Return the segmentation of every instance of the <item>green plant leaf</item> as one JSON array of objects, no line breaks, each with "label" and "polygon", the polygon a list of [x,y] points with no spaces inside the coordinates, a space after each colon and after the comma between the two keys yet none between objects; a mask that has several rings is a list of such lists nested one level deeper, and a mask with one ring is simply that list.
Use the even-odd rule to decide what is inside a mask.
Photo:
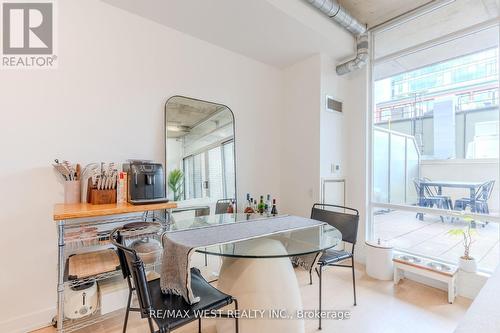
[{"label": "green plant leaf", "polygon": [[452,229],[448,231],[448,234],[451,235],[456,236],[460,236],[464,234],[466,232],[462,229]]},{"label": "green plant leaf", "polygon": [[169,188],[172,192],[174,197],[174,201],[176,201],[181,200],[183,192],[183,188],[184,176],[183,172],[179,169],[174,169],[169,173],[167,183]]}]

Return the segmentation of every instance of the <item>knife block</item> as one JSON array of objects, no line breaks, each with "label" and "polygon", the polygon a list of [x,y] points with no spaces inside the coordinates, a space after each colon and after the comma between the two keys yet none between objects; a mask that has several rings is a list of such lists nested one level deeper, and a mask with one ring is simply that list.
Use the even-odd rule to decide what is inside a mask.
[{"label": "knife block", "polygon": [[116,189],[106,190],[100,190],[93,188],[90,191],[90,198],[89,202],[95,205],[116,203],[117,196],[117,192]]},{"label": "knife block", "polygon": [[117,203],[117,189],[105,190],[99,190],[93,186],[91,177],[88,179],[87,194],[87,203],[96,205]]}]

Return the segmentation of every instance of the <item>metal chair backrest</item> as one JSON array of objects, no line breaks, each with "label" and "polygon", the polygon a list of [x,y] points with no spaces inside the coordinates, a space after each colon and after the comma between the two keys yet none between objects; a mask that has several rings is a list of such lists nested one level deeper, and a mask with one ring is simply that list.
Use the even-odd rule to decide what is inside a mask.
[{"label": "metal chair backrest", "polygon": [[[413,182],[416,192],[417,196],[420,196],[421,187],[420,180],[421,179],[415,178],[414,177]],[[424,195],[425,197],[425,192]]]},{"label": "metal chair backrest", "polygon": [[492,180],[484,183],[479,187],[477,192],[476,195],[476,200],[487,201],[491,196],[494,187],[495,181],[496,180]]},{"label": "metal chair backrest", "polygon": [[111,241],[114,246],[116,246],[122,272],[125,277],[133,280],[133,285],[134,285],[139,305],[142,318],[149,317],[153,309],[152,302],[148,286],[144,264],[143,262],[137,254],[136,251],[123,245],[123,238],[120,234],[120,228],[113,230],[110,236]]},{"label": "metal chair backrest", "polygon": [[[131,274],[129,268],[128,270],[128,265],[125,256],[124,251],[122,250],[117,247],[117,253],[119,260],[121,270],[124,278],[129,279],[131,278]],[[113,236],[113,232],[112,232],[111,237],[111,241],[114,245],[115,242],[121,244],[123,244],[123,238],[121,234],[117,231]]]},{"label": "metal chair backrest", "polygon": [[[437,196],[437,192],[438,193],[435,187],[431,186],[424,186],[424,191],[425,195],[429,197],[433,197]],[[431,180],[430,178],[424,177],[419,180],[425,182],[430,182]]]},{"label": "metal chair backrest", "polygon": [[428,179],[426,178],[414,178],[413,181],[417,196],[420,196],[421,190],[423,189],[422,193],[423,195],[422,199],[423,198],[430,197],[434,196],[431,189],[428,186],[422,185],[422,182],[428,181]]},{"label": "metal chair backrest", "polygon": [[234,200],[234,199],[229,198],[227,199],[221,199],[217,201],[215,209],[215,213],[216,215],[220,214],[224,214],[228,212],[227,211],[228,208]]},{"label": "metal chair backrest", "polygon": [[[359,211],[356,209],[348,207],[336,205],[324,204],[317,203],[313,205],[311,213],[311,219],[325,222],[341,231],[343,241],[354,245],[356,244],[359,220]],[[337,208],[352,212],[353,213],[345,213],[323,209],[326,207]],[[323,208],[316,208],[321,207]]]}]

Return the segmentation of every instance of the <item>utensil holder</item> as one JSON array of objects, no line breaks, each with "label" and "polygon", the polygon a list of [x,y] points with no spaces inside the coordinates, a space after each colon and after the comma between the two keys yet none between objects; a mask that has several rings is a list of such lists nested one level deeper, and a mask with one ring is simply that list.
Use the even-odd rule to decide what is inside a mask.
[{"label": "utensil holder", "polygon": [[117,193],[116,189],[106,190],[91,189],[90,192],[90,203],[95,205],[104,204],[109,204],[116,203]]},{"label": "utensil holder", "polygon": [[81,184],[80,180],[75,180],[71,181],[65,181],[64,184],[64,203],[69,204],[73,204],[80,203],[81,197]]}]

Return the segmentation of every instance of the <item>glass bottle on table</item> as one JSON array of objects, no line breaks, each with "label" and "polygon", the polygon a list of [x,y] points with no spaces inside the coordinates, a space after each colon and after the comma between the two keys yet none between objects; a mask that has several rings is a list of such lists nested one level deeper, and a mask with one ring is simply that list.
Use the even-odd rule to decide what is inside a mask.
[{"label": "glass bottle on table", "polygon": [[244,213],[249,214],[251,214],[255,212],[253,208],[253,199],[251,199],[249,194],[247,194],[247,203],[245,208]]},{"label": "glass bottle on table", "polygon": [[267,197],[265,203],[265,212],[267,215],[270,214],[270,211],[272,207],[271,198],[270,194],[267,194]]},{"label": "glass bottle on table", "polygon": [[260,197],[260,200],[257,206],[257,211],[261,214],[263,214],[265,210],[265,207],[264,198],[262,194]]},{"label": "glass bottle on table", "polygon": [[249,206],[250,204],[250,193],[247,193],[246,198],[246,205]]},{"label": "glass bottle on table", "polygon": [[273,199],[273,202],[271,211],[271,215],[275,216],[279,213],[278,212],[276,205],[276,199]]}]

